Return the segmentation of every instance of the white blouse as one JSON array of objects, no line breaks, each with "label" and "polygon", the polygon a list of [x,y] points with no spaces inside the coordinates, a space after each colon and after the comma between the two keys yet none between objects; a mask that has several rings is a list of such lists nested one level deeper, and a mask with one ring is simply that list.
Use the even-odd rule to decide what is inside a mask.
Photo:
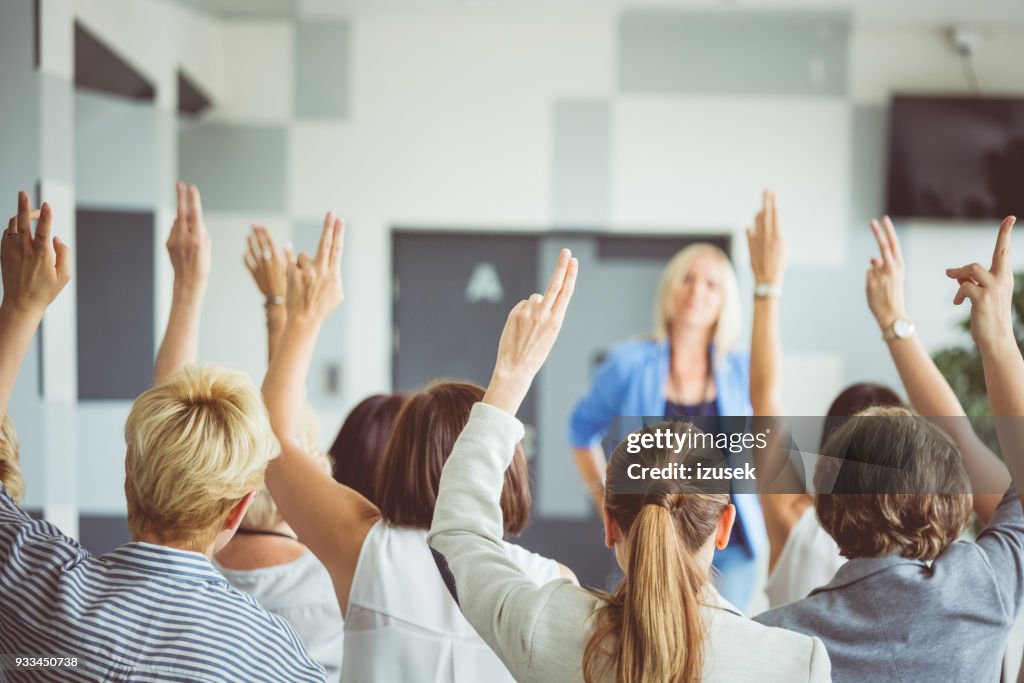
[{"label": "white blouse", "polygon": [[[420,683],[496,683],[513,680],[509,672],[463,616],[445,584],[426,541],[427,530],[397,527],[380,520],[371,529],[363,543],[352,583],[345,627],[345,650],[342,681],[350,683],[413,681]],[[507,556],[539,586],[560,577],[558,563],[510,543],[502,542]]]},{"label": "white blouse", "polygon": [[327,681],[336,683],[341,677],[344,624],[330,575],[312,552],[307,551],[294,561],[279,565],[251,570],[226,569],[214,560],[215,566],[233,587],[252,596],[269,612],[285,619],[295,630],[310,656],[324,667]]},{"label": "white blouse", "polygon": [[768,578],[765,588],[769,601],[769,608],[773,609],[807,597],[811,591],[830,582],[838,570],[847,561],[840,554],[837,544],[819,524],[813,504],[812,505],[807,508],[791,531],[780,555]]}]

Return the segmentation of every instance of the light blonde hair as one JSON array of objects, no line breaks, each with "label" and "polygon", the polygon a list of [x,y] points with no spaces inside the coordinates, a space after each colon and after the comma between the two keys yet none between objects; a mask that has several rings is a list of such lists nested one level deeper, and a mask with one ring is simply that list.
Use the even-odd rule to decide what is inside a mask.
[{"label": "light blonde hair", "polygon": [[[615,449],[609,462],[605,506],[624,534],[628,556],[626,577],[612,593],[595,593],[604,602],[595,613],[594,630],[584,652],[582,666],[585,683],[593,683],[611,672],[618,683],[646,683],[652,681],[695,683],[701,680],[707,631],[700,612],[701,596],[710,577],[696,555],[713,534],[730,501],[727,493],[706,493],[685,484],[677,486],[660,482],[639,494],[627,479],[629,463],[658,468],[674,462],[693,466],[700,462],[719,462],[723,456],[712,449],[684,448],[677,454],[673,448],[644,449],[637,455],[629,455],[625,438]],[[641,434],[661,429],[675,432],[686,428],[686,423],[662,423],[640,429]]]},{"label": "light blonde hair", "polygon": [[[239,528],[252,529],[271,529],[281,523],[284,519],[264,483],[259,489],[253,499],[241,523]],[[318,448],[318,437],[319,431],[316,419],[311,407],[307,403],[303,409],[298,440],[304,451],[319,464],[326,473],[330,474],[332,470],[332,462],[329,456]]]},{"label": "light blonde hair", "polygon": [[135,401],[124,428],[127,447],[125,488],[129,528],[133,536],[150,533],[165,542],[177,542],[200,551],[215,539],[232,506],[262,484],[267,463],[279,452],[259,390],[245,374],[210,365],[184,368],[162,384],[145,392]]},{"label": "light blonde hair", "polygon": [[19,443],[15,428],[10,416],[5,414],[0,425],[0,480],[15,503],[21,503],[24,492],[24,483],[19,462]]},{"label": "light blonde hair", "polygon": [[693,263],[699,256],[711,255],[721,266],[722,306],[714,329],[713,339],[717,359],[734,350],[739,342],[741,327],[741,313],[739,290],[736,273],[726,253],[716,246],[708,243],[696,243],[688,246],[677,252],[663,269],[654,305],[654,324],[653,335],[655,339],[664,340],[669,334],[675,306],[675,292],[678,285],[689,271]]}]

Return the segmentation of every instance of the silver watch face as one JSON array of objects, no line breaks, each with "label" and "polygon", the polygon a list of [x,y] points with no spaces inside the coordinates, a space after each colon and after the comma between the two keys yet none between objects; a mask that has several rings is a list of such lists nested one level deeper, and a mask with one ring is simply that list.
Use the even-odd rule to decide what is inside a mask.
[{"label": "silver watch face", "polygon": [[895,337],[900,338],[904,338],[908,337],[913,333],[914,327],[912,323],[905,319],[898,319],[893,324],[892,330]]}]

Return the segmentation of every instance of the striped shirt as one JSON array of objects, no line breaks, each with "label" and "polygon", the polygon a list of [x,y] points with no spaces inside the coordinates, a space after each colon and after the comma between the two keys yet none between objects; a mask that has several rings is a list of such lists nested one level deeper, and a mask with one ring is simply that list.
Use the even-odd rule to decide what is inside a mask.
[{"label": "striped shirt", "polygon": [[93,556],[47,521],[34,521],[14,503],[0,483],[0,654],[78,657],[77,669],[32,670],[30,680],[175,681],[223,681],[324,682],[324,669],[308,656],[294,631],[284,620],[263,610],[253,598],[232,588],[204,555],[140,542],[127,543],[104,555]]}]

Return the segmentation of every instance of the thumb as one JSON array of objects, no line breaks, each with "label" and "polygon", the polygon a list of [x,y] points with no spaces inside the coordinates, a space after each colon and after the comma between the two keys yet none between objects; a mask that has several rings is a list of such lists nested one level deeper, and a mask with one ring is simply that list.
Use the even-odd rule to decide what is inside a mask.
[{"label": "thumb", "polygon": [[52,239],[53,246],[56,254],[55,268],[59,279],[62,285],[67,283],[71,278],[72,274],[71,255],[70,249],[56,234]]}]

